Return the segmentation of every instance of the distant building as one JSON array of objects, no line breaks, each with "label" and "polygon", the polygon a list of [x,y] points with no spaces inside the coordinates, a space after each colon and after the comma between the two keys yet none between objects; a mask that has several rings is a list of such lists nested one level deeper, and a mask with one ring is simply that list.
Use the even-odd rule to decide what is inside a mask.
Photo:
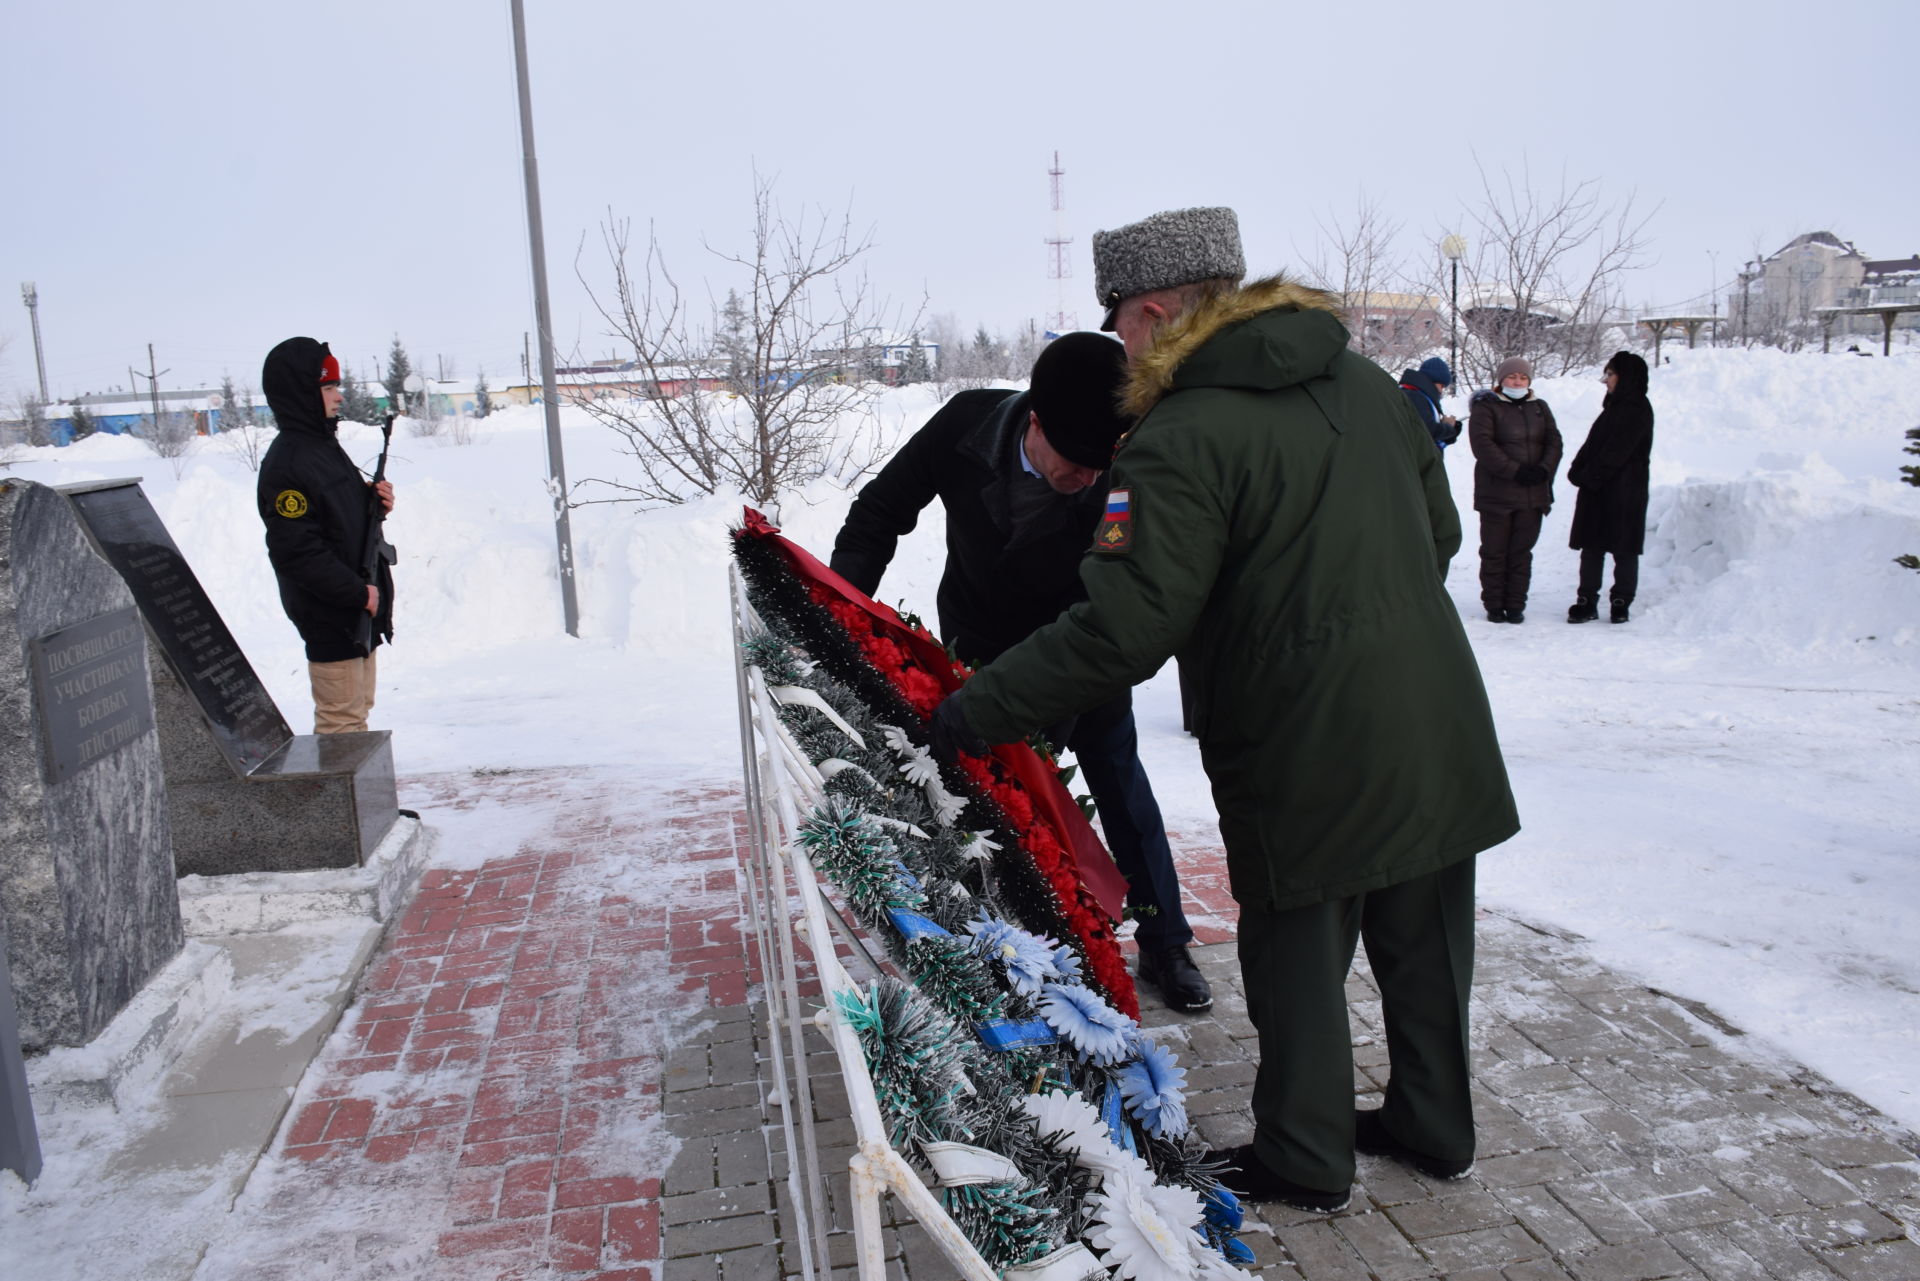
[{"label": "distant building", "polygon": [[[1730,312],[1735,325],[1740,332],[1766,340],[1778,334],[1807,337],[1818,327],[1818,308],[1920,302],[1920,254],[1904,259],[1870,260],[1850,242],[1827,230],[1801,234],[1764,259],[1749,263],[1738,275]],[[1870,316],[1841,316],[1834,322],[1834,334],[1880,334],[1880,320]],[[1897,329],[1920,329],[1920,314],[1910,313],[1897,320]]]},{"label": "distant building", "polygon": [[[152,394],[111,392],[93,393],[46,405],[44,413],[48,433],[54,445],[63,446],[73,443],[73,416],[75,406],[83,407],[92,418],[96,433],[115,435],[139,435],[154,411]],[[238,406],[213,407],[212,400],[219,395],[217,389],[161,390],[158,395],[161,413],[191,415],[194,434],[211,435],[235,426]],[[259,424],[272,421],[264,408],[255,408]]]},{"label": "distant building", "polygon": [[1370,357],[1402,360],[1447,344],[1450,332],[1441,298],[1426,294],[1377,291],[1363,291],[1339,296],[1354,349]]}]

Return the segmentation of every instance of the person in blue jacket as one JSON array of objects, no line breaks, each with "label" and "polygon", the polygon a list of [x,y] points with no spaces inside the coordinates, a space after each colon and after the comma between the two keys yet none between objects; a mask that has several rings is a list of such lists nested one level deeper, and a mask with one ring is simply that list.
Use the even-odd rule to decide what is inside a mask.
[{"label": "person in blue jacket", "polygon": [[1456,418],[1443,412],[1440,403],[1442,397],[1450,388],[1453,376],[1448,362],[1437,356],[1426,359],[1417,369],[1408,369],[1403,372],[1399,384],[1441,451],[1460,437],[1461,427]]}]

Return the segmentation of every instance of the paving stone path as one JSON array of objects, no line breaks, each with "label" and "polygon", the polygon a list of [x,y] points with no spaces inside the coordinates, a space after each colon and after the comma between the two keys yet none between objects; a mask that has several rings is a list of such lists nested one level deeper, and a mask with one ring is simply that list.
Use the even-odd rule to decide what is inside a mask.
[{"label": "paving stone path", "polygon": [[[590,1281],[777,1281],[800,1274],[754,958],[734,856],[741,829],[735,796],[644,791],[625,779],[533,771],[492,778],[448,778],[434,805],[552,809],[515,854],[474,869],[431,873],[367,970],[356,1002],[308,1078],[276,1148],[238,1209],[236,1230],[272,1242],[285,1267],[202,1273],[267,1281],[318,1276]],[[1475,1023],[1480,1162],[1468,1179],[1442,1184],[1364,1156],[1352,1208],[1332,1218],[1263,1210],[1248,1221],[1261,1276],[1291,1281],[1710,1278],[1714,1281],[1920,1280],[1920,1162],[1913,1139],[1814,1076],[1748,1052],[1741,1036],[1714,1016],[1593,964],[1575,940],[1494,915],[1480,920]],[[1217,849],[1183,840],[1182,875],[1197,891],[1198,954],[1218,997],[1207,1017],[1174,1016],[1145,995],[1146,1023],[1175,1043],[1190,1074],[1189,1112],[1215,1146],[1247,1140],[1254,1047],[1231,942],[1234,918]],[[852,1275],[845,1164],[853,1137],[834,1063],[816,1040],[815,1103],[837,1230],[829,1239],[837,1276]],[[1386,1058],[1377,995],[1362,964],[1349,983],[1360,1101],[1379,1091]],[[893,1217],[886,1231],[890,1278],[943,1281],[954,1274],[918,1227]]]},{"label": "paving stone path", "polygon": [[[1363,1156],[1352,1206],[1333,1218],[1266,1208],[1248,1220],[1260,1276],[1290,1281],[1498,1281],[1706,1279],[1721,1281],[1912,1281],[1920,1278],[1920,1148],[1866,1106],[1810,1074],[1747,1052],[1740,1033],[1712,1014],[1593,963],[1575,939],[1486,913],[1478,927],[1474,1029],[1480,1162],[1463,1181],[1435,1182],[1384,1159]],[[773,1281],[800,1274],[787,1215],[779,1117],[748,1105],[741,1084],[755,1071],[767,1089],[763,1009],[726,1010],[707,1041],[668,1055],[663,1106],[683,1145],[662,1184],[665,1281]],[[1247,1104],[1257,1051],[1231,942],[1232,906],[1210,903],[1197,952],[1217,995],[1207,1017],[1177,1016],[1143,993],[1144,1021],[1175,1043],[1190,1074],[1189,1112],[1212,1145],[1246,1142],[1253,1131]],[[1377,1104],[1387,1062],[1378,995],[1362,961],[1349,982],[1359,1104]],[[889,1276],[931,1281],[954,1274],[917,1226],[895,1215],[887,1229]],[[853,1138],[829,1055],[815,1054],[823,1163],[843,1171]],[[1187,844],[1182,879],[1223,881],[1219,852]],[[851,1275],[851,1234],[839,1229],[831,1239],[835,1276]],[[845,1174],[829,1179],[837,1225],[848,1225]]]}]

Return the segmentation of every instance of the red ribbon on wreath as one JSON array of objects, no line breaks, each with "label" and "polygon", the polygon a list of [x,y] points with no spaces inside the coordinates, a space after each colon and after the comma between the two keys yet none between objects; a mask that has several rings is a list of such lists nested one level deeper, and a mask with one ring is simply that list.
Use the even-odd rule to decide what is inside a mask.
[{"label": "red ribbon on wreath", "polygon": [[[1127,885],[1108,852],[1051,765],[1024,743],[994,745],[989,760],[962,755],[960,765],[1018,826],[1021,842],[1051,887],[1061,913],[1086,945],[1096,980],[1130,1016],[1139,1014],[1133,986],[1112,933],[1126,899]],[[909,625],[894,609],[869,597],[784,535],[759,512],[745,508],[744,531],[773,544],[806,588],[810,599],[836,617],[865,655],[923,717],[929,717],[942,699],[968,677],[927,629]]]}]

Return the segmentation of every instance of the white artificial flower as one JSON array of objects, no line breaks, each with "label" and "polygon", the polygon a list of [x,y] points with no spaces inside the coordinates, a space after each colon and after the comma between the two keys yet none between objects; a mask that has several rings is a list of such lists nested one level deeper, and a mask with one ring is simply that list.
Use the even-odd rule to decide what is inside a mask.
[{"label": "white artificial flower", "polygon": [[943,827],[951,827],[969,802],[967,798],[949,793],[937,780],[926,783],[923,790],[933,811],[936,823]]},{"label": "white artificial flower", "polygon": [[1189,1189],[1154,1185],[1149,1178],[1109,1178],[1095,1199],[1094,1215],[1097,1225],[1086,1240],[1101,1252],[1101,1259],[1121,1281],[1195,1281],[1200,1269],[1193,1226],[1200,1221],[1200,1199]]}]

